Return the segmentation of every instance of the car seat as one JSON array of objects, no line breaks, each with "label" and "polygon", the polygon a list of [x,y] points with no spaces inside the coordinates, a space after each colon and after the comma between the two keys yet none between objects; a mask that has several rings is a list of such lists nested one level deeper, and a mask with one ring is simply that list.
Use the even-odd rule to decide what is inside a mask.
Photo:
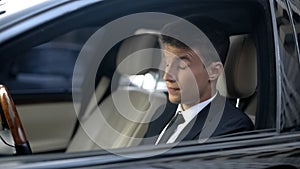
[{"label": "car seat", "polygon": [[[108,149],[133,146],[139,144],[147,129],[147,121],[149,120],[159,107],[165,105],[167,99],[165,94],[159,92],[146,90],[128,83],[128,85],[120,86],[99,104],[98,109],[93,110],[89,115],[82,119],[80,125],[67,149],[67,152],[82,151],[100,149]],[[143,49],[152,48],[157,44],[157,35],[145,34],[133,36],[127,39],[121,44],[117,57],[117,71],[121,76],[125,76],[143,74],[151,69],[155,63],[153,61],[153,56],[146,56],[149,55],[153,55],[152,50],[141,52]],[[118,77],[116,82],[120,82]],[[116,81],[113,77],[112,82]]]},{"label": "car seat", "polygon": [[225,76],[221,76],[217,83],[217,87],[221,94],[233,100],[239,108],[249,116],[255,124],[255,116],[257,108],[257,63],[256,48],[254,42],[253,37],[249,35],[236,35],[230,37],[230,46],[227,58],[224,67]]}]

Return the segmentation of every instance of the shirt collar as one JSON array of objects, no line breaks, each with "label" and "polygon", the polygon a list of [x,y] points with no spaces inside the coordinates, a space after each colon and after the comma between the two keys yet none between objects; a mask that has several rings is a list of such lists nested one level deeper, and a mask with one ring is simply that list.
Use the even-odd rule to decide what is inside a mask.
[{"label": "shirt collar", "polygon": [[183,116],[185,121],[185,123],[189,123],[199,112],[211,102],[212,102],[212,100],[217,96],[217,92],[214,96],[207,100],[199,103],[195,105],[184,111],[183,112],[182,106],[183,105],[179,104],[176,112],[178,113],[178,111],[179,113],[180,111]]}]

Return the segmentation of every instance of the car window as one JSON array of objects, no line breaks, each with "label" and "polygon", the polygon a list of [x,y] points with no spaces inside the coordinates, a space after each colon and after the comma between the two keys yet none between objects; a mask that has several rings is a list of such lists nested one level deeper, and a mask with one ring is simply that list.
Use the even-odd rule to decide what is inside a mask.
[{"label": "car window", "polygon": [[[224,63],[225,75],[217,81],[218,89],[215,96],[222,99],[228,98],[219,105],[226,103],[234,112],[243,112],[242,116],[245,121],[229,121],[236,118],[232,114],[228,114],[228,119],[222,119],[224,126],[220,125],[217,134],[238,139],[252,134],[274,131],[276,119],[274,101],[276,97],[276,88],[270,86],[276,82],[273,70],[275,58],[273,54],[272,35],[269,12],[261,6],[260,2],[250,1],[246,3],[229,4],[224,9],[221,2],[215,2],[204,4],[195,1],[193,6],[189,3],[188,7],[192,9],[185,13],[174,4],[174,8],[160,9],[155,5],[162,3],[170,6],[169,2],[157,2],[152,6],[148,6],[150,11],[156,9],[161,12],[139,13],[142,8],[134,7],[128,16],[120,11],[99,15],[99,11],[107,6],[101,3],[81,9],[75,13],[69,13],[60,18],[56,18],[27,32],[15,37],[20,41],[13,41],[3,48],[4,53],[11,56],[9,66],[2,73],[0,79],[9,88],[13,95],[23,94],[30,98],[32,94],[39,94],[56,107],[57,102],[53,102],[53,97],[61,100],[61,96],[53,96],[50,100],[46,94],[53,93],[66,93],[72,96],[73,102],[69,102],[76,110],[72,122],[77,124],[70,127],[67,133],[69,137],[63,146],[46,148],[35,151],[44,152],[59,151],[68,152],[101,149],[111,149],[136,146],[141,144],[151,122],[157,119],[162,125],[161,130],[167,124],[176,111],[178,105],[170,102],[167,85],[163,78],[167,65],[163,59],[157,32],[161,30],[163,20],[153,20],[158,26],[144,18],[153,18],[158,15],[165,19],[171,16],[175,18],[194,16],[199,17],[208,16],[222,23],[218,28],[225,30],[230,38],[229,50],[227,59]],[[52,120],[50,126],[61,127],[52,131],[53,127],[46,128],[52,134],[65,127],[65,123],[56,124],[57,120],[44,110],[40,114],[27,118],[39,121],[39,125],[44,125],[38,120],[43,116],[48,117]],[[211,119],[221,119],[221,116],[210,115],[206,124],[202,120],[203,128],[213,131],[219,123]],[[173,60],[181,73],[190,64],[186,57],[178,54],[183,60]],[[36,123],[29,121],[25,127],[30,136],[39,136],[39,132],[33,129]],[[124,19],[129,19],[130,24],[121,24],[130,27],[129,31],[122,27],[122,31],[117,30],[120,26],[108,27]],[[208,41],[205,45],[207,54],[217,56],[217,52]],[[185,80],[187,90],[193,88],[193,78]],[[43,144],[30,140],[34,148]],[[163,113],[167,115],[158,119],[155,113]],[[170,88],[175,94],[179,87],[175,86]],[[150,136],[159,136],[160,133],[150,133]],[[244,130],[244,124],[249,124],[249,129]],[[140,30],[154,30],[149,32],[136,32]],[[230,128],[235,125],[242,126],[238,129]],[[12,50],[15,46],[22,50]],[[182,74],[182,79],[190,76]],[[197,94],[197,92],[190,92],[189,95]],[[120,37],[124,33],[128,33],[125,37]],[[201,136],[193,138],[195,142]],[[57,26],[63,29],[52,29]],[[213,10],[198,10],[207,8]],[[224,128],[229,130],[222,133]],[[257,9],[257,13],[251,12]],[[22,118],[26,118],[25,112]],[[65,109],[59,111],[64,113]],[[141,6],[146,5],[141,2]],[[71,122],[66,120],[66,124]],[[60,136],[55,140],[60,140]]]},{"label": "car window", "polygon": [[75,30],[55,38],[45,43],[41,44],[14,56],[15,58],[6,74],[1,76],[1,80],[3,84],[7,85],[13,94],[56,93],[71,93],[73,72],[74,66],[78,55],[84,43],[91,35],[95,31],[92,27],[83,29]]},{"label": "car window", "polygon": [[278,35],[280,51],[280,63],[281,87],[281,114],[280,127],[282,131],[292,131],[299,130],[300,120],[300,115],[299,111],[300,105],[298,100],[300,99],[300,83],[299,79],[300,71],[299,42],[300,24],[299,15],[300,17],[299,9],[299,5],[294,1],[284,1],[278,0],[275,7],[277,16],[277,21]]}]

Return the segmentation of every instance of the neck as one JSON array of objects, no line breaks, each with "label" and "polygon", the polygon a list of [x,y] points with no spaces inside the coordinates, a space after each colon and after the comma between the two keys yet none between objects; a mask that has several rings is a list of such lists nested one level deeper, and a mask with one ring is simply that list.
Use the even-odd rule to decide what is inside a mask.
[{"label": "neck", "polygon": [[181,103],[182,109],[185,110],[189,109],[190,108],[195,105],[205,101],[213,97],[216,93],[216,89],[212,90],[211,92],[207,92],[207,94],[203,95],[199,98],[199,100],[193,102],[185,103]]}]

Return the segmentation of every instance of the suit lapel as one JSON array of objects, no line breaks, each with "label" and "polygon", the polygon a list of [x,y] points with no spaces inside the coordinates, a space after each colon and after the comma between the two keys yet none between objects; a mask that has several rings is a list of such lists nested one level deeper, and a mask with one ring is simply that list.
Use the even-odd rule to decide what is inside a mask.
[{"label": "suit lapel", "polygon": [[200,111],[196,117],[194,117],[192,121],[188,123],[188,124],[179,135],[176,141],[187,140],[191,140],[195,139],[195,137],[199,135],[201,131],[207,117],[209,110],[210,104],[204,108],[204,109]]},{"label": "suit lapel", "polygon": [[[179,135],[176,141],[187,140],[192,140],[199,139],[201,133],[201,137],[207,138],[212,136],[218,125],[222,117],[222,116],[225,106],[226,99],[218,94],[214,100],[204,108],[198,114],[183,130]],[[206,128],[202,128],[205,124]]]},{"label": "suit lapel", "polygon": [[147,131],[141,144],[154,144],[158,138],[160,134],[164,128],[174,115],[176,111],[178,105],[168,102],[165,109],[164,110],[162,114],[161,112],[163,107],[156,112],[152,119],[156,119],[149,123],[149,125]]},{"label": "suit lapel", "polygon": [[[220,113],[220,111],[223,112],[224,108],[226,99],[218,94],[215,99],[202,110],[198,113],[198,114],[183,130],[179,135],[176,141],[188,140],[192,140],[199,139],[203,127],[206,122],[207,117],[215,117],[212,122],[214,124],[218,124],[219,123],[223,113]],[[163,129],[170,120],[174,115],[176,111],[178,105],[168,103],[163,113],[157,113],[155,118],[157,119],[153,121],[149,124],[147,132],[143,141],[143,143],[152,144],[156,141],[159,135]],[[212,125],[214,126],[210,126],[207,128],[214,130],[212,131],[204,132],[205,138],[207,134],[211,136],[214,133],[210,133],[214,131],[215,131],[217,126]]]}]

